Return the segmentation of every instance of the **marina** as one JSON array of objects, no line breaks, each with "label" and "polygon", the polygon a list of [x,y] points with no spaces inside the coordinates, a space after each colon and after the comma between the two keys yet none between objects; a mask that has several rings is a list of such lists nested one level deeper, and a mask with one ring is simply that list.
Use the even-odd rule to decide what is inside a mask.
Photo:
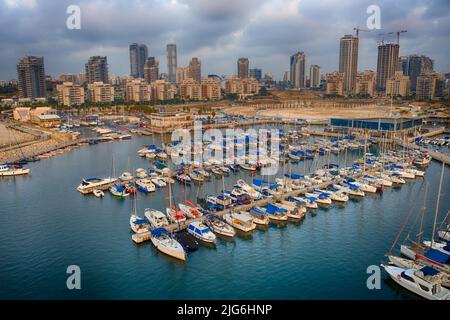
[{"label": "marina", "polygon": [[[15,192],[14,188],[51,188],[65,203],[49,203],[45,224],[57,226],[55,237],[70,232],[71,236],[51,246],[50,256],[67,248],[75,251],[74,255],[67,253],[64,262],[77,257],[87,266],[97,265],[98,272],[113,273],[106,277],[125,292],[115,291],[114,296],[154,298],[167,298],[182,297],[184,280],[175,283],[167,277],[170,269],[177,279],[184,277],[201,285],[209,279],[199,262],[206,259],[210,264],[225,267],[230,277],[256,267],[259,272],[280,272],[280,281],[288,275],[293,266],[304,274],[274,293],[276,298],[288,298],[287,292],[292,292],[298,299],[314,297],[329,298],[340,296],[348,298],[389,299],[415,297],[403,292],[387,277],[382,290],[368,291],[364,286],[367,265],[378,264],[388,249],[407,212],[407,207],[395,208],[397,198],[418,202],[422,195],[424,181],[434,181],[429,188],[436,194],[440,165],[432,160],[424,176],[408,180],[406,171],[403,185],[398,179],[395,186],[385,187],[382,193],[366,191],[364,197],[357,196],[359,187],[347,178],[377,179],[379,184],[391,173],[382,166],[361,171],[362,163],[358,163],[365,153],[363,144],[339,152],[317,148],[314,154],[297,161],[293,159],[280,162],[280,172],[271,182],[258,175],[258,171],[234,168],[225,173],[224,168],[203,181],[187,184],[187,177],[175,182],[170,173],[179,170],[167,160],[167,167],[152,165],[158,160],[136,155],[142,146],[153,144],[159,148],[163,145],[162,136],[134,137],[128,141],[96,144],[28,165],[33,173],[28,177],[5,178],[0,187],[12,199],[26,195],[27,201],[21,204],[19,219],[39,217],[29,211],[41,201],[34,192],[24,195]],[[154,185],[154,191],[144,193],[136,183],[137,193],[122,200],[107,191],[116,180],[104,181],[107,177],[119,176],[126,171],[133,175]],[[200,231],[204,222],[218,237],[210,244],[197,238],[190,245],[199,248],[195,251],[182,254],[176,245],[169,251],[160,246],[172,246],[175,232],[180,233],[175,238],[184,243],[189,240],[182,240],[186,231],[179,231],[193,225]],[[333,162],[341,168],[357,165],[359,170],[349,171],[335,179],[320,182],[316,175],[310,177],[315,183],[304,187],[292,185],[297,175],[308,176]],[[205,294],[194,294],[194,298],[223,298],[235,296],[234,286],[239,286],[240,281],[232,281],[226,276],[227,287],[210,286]],[[240,203],[231,209],[213,210],[216,219],[195,204],[213,197],[217,203],[225,204],[225,200],[231,197]],[[89,192],[104,190],[104,196],[75,194],[82,177],[102,177],[98,182],[106,185],[88,187]],[[301,288],[310,287],[315,278],[313,269],[321,269],[321,277],[338,287],[332,294],[318,288],[306,292]],[[253,282],[239,293],[239,298],[268,298],[261,290],[262,283],[254,278]],[[344,280],[349,276],[338,272],[340,279],[336,278],[335,264],[358,269],[361,274],[350,276],[361,279],[360,285]],[[1,279],[18,297],[23,295],[14,284],[21,283],[15,271],[7,269],[8,278]],[[176,223],[165,220],[167,209],[180,205],[180,214],[187,219]],[[142,276],[119,280],[110,278],[130,267],[141,272]],[[151,220],[162,220],[155,232],[143,230],[136,233],[131,230],[141,230],[140,224]],[[81,295],[89,299],[97,291],[103,280],[97,278]],[[33,235],[40,236],[32,229],[14,230],[25,236],[25,242],[31,241]],[[312,136],[305,138],[309,146],[320,143],[325,147],[327,141]],[[256,191],[258,186],[268,187],[275,184],[284,186],[283,192],[278,193],[269,188]],[[53,176],[63,172],[66,178],[58,184],[58,188],[51,187],[58,179]],[[448,201],[448,184],[444,183],[441,202]],[[116,264],[112,270],[100,266],[101,260]],[[100,231],[110,240],[102,243],[95,240]],[[366,150],[378,155],[379,145],[373,144]],[[229,228],[227,236],[220,235],[220,223]],[[343,249],[354,254],[354,258],[342,259]],[[49,287],[47,297],[51,298],[53,293],[68,294]],[[153,286],[162,285],[162,289],[147,291],[146,285]],[[150,276],[146,270],[157,267],[157,274]],[[349,195],[347,199],[335,192],[340,189]],[[125,185],[129,176],[123,174],[119,180]],[[7,210],[14,204],[8,200],[2,210]],[[236,193],[235,184],[248,192]],[[162,179],[167,183],[156,187],[154,183]],[[71,241],[80,238],[80,249]],[[0,259],[13,259],[5,247],[6,256]],[[37,287],[45,277],[33,280]],[[300,208],[300,213],[290,213],[293,207]],[[111,162],[113,158],[116,175],[112,174]],[[323,252],[327,246],[333,246],[333,251]],[[269,262],[262,265],[257,262],[268,258]],[[116,250],[121,251],[120,258],[112,253]],[[136,212],[135,218],[131,221],[130,212]],[[58,270],[46,265],[53,274]],[[251,201],[245,200],[244,194],[250,195]],[[224,189],[230,192],[229,197],[222,193]],[[73,170],[66,172],[68,162]],[[342,243],[341,247],[334,246],[335,241]],[[99,277],[97,272],[87,277]],[[150,215],[151,209],[160,213]],[[98,160],[91,162],[94,153]],[[1,237],[10,236],[7,230]],[[243,211],[242,222],[237,221]],[[259,211],[260,219],[254,217]],[[425,216],[427,222],[433,217]],[[165,289],[170,284],[174,289]],[[285,260],[283,252],[290,258]],[[135,210],[131,208],[136,200]],[[202,271],[206,276],[198,276]],[[1,216],[5,223],[6,215]],[[377,233],[386,235],[380,238]],[[286,132],[292,129],[285,127]]]}]

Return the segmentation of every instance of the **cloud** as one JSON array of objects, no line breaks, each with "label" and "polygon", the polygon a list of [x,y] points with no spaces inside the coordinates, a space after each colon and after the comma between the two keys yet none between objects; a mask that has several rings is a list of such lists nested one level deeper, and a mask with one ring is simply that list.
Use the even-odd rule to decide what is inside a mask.
[{"label": "cloud", "polygon": [[[171,41],[177,44],[179,65],[186,65],[191,57],[197,56],[202,60],[202,74],[235,74],[236,59],[242,56],[250,58],[251,67],[260,67],[265,72],[271,72],[279,79],[288,68],[289,56],[299,50],[307,54],[307,64],[319,64],[323,72],[330,72],[338,68],[339,39],[343,34],[353,33],[355,25],[365,29],[367,16],[366,9],[370,4],[380,5],[382,29],[369,32],[361,32],[359,69],[376,69],[377,41],[382,37],[395,41],[395,34],[380,36],[380,34],[406,29],[407,33],[401,36],[401,54],[426,54],[434,59],[436,70],[450,71],[448,55],[450,51],[450,2],[446,0],[400,0],[396,1],[350,0],[224,0],[155,0],[151,1],[135,0],[59,0],[0,0],[0,39],[2,46],[0,53],[0,79],[16,78],[16,62],[24,55],[44,55],[47,73],[54,76],[68,72],[73,73],[82,71],[89,56],[98,54],[107,55],[111,73],[121,75],[129,74],[128,45],[133,42],[148,44],[150,56],[156,56],[160,63],[161,72],[165,71],[165,45]],[[81,7],[81,30],[68,30],[65,25],[67,17],[66,8],[73,3]]]}]

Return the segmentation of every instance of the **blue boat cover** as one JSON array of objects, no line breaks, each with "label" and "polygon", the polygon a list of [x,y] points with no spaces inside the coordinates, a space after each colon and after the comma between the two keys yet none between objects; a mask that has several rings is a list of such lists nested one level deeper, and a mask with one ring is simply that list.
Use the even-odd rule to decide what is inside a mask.
[{"label": "blue boat cover", "polygon": [[140,218],[142,219],[136,219],[134,222],[134,224],[140,225],[145,224],[149,223],[148,222],[148,220],[146,219]]},{"label": "blue boat cover", "polygon": [[168,235],[168,233],[166,229],[164,228],[156,228],[151,231],[152,235],[156,236],[160,236],[165,234]]},{"label": "blue boat cover", "polygon": [[431,267],[427,266],[424,267],[420,269],[424,274],[425,275],[429,275],[433,276],[439,273],[440,272]]},{"label": "blue boat cover", "polygon": [[438,250],[430,248],[425,254],[425,258],[426,257],[429,259],[439,263],[444,264],[450,263],[450,255],[444,253]]}]

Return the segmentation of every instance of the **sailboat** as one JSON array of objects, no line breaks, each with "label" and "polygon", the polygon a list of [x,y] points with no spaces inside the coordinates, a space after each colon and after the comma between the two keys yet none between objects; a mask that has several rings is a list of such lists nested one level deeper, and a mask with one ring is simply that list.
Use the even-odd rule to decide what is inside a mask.
[{"label": "sailboat", "polygon": [[137,199],[137,195],[133,198],[132,205],[132,211],[129,222],[131,228],[134,233],[140,234],[145,233],[150,231],[150,225],[149,221],[145,218],[139,217],[137,214],[137,207],[136,203]]},{"label": "sailboat", "polygon": [[171,236],[165,228],[159,228],[152,230],[150,234],[151,240],[154,246],[160,251],[170,256],[180,260],[185,261],[186,259],[186,254],[181,244]]},{"label": "sailboat", "polygon": [[170,207],[166,208],[166,213],[168,220],[174,223],[181,223],[186,221],[186,217],[184,212],[176,209],[172,202],[172,191],[171,184],[169,184],[169,206]]}]

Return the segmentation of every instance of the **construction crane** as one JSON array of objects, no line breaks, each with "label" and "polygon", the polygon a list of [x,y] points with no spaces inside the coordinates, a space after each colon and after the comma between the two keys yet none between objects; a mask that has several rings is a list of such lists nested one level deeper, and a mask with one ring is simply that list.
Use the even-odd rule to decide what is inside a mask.
[{"label": "construction crane", "polygon": [[359,38],[359,32],[362,31],[366,32],[370,32],[372,30],[363,29],[359,28],[359,26],[356,27],[352,29],[356,31],[356,37]]},{"label": "construction crane", "polygon": [[396,32],[397,36],[397,44],[399,45],[400,34],[402,33],[406,33],[408,31],[406,30],[400,30],[402,31],[398,31]]}]

